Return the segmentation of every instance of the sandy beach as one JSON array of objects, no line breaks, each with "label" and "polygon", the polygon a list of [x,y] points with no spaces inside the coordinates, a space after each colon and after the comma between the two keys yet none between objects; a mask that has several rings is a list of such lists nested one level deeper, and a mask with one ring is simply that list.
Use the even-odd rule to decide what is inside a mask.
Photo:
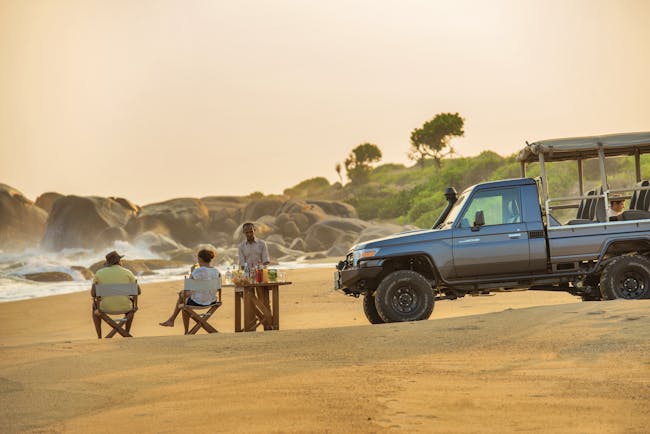
[{"label": "sandy beach", "polygon": [[222,333],[183,336],[180,318],[173,329],[157,325],[169,315],[180,282],[144,285],[130,339],[96,340],[91,320],[88,292],[0,304],[0,417],[4,432],[295,432],[459,432],[648,433],[647,409],[650,404],[650,301],[582,302],[569,294],[528,291],[437,302],[431,320],[371,326],[364,317],[361,302],[332,291],[331,269],[304,269],[288,273],[294,284],[281,290],[281,331],[234,334],[232,290],[224,290],[224,304],[211,321]]}]

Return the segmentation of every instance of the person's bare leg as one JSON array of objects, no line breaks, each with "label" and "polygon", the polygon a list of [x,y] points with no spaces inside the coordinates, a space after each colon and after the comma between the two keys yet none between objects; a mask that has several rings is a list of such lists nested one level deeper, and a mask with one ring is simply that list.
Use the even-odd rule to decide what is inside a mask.
[{"label": "person's bare leg", "polygon": [[101,326],[101,319],[97,314],[96,316],[95,311],[97,308],[94,302],[92,305],[92,316],[97,335],[98,339],[102,339]]},{"label": "person's bare leg", "polygon": [[159,323],[161,326],[172,327],[174,326],[174,322],[180,311],[180,309],[179,305],[183,303],[183,291],[181,291],[178,298],[173,312],[169,319],[163,322]]}]

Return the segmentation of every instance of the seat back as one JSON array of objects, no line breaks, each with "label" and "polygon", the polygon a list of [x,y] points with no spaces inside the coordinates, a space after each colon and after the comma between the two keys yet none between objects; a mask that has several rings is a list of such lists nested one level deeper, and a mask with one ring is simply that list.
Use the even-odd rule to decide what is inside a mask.
[{"label": "seat back", "polygon": [[[648,210],[644,208],[645,202],[648,195],[648,190],[634,190],[630,201],[629,208],[631,210]],[[642,180],[635,185],[638,187],[646,187],[650,186],[650,181],[646,180]]]},{"label": "seat back", "polygon": [[221,279],[200,280],[196,279],[187,279],[187,277],[184,281],[184,290],[191,291],[215,291],[221,288]]},{"label": "seat back", "polygon": [[[592,204],[594,202],[592,198],[585,199],[581,199],[578,210],[576,214],[576,219],[583,219],[590,220],[594,217],[589,217]],[[591,190],[586,195],[589,196],[595,195],[595,190]]]},{"label": "seat back", "polygon": [[127,284],[95,284],[95,294],[98,296],[127,296],[138,295],[138,287],[137,283],[131,283]]}]

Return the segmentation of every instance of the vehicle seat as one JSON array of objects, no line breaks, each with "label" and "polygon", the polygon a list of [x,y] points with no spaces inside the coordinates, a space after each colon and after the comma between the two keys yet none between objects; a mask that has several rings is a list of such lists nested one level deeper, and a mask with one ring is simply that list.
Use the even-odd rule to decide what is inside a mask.
[{"label": "vehicle seat", "polygon": [[[584,224],[593,223],[593,219],[596,213],[596,200],[593,198],[581,199],[581,201],[577,213],[576,218],[567,222],[568,225]],[[596,190],[592,190],[587,193],[587,196],[591,196],[596,194]]]},{"label": "vehicle seat", "polygon": [[518,223],[521,221],[520,217],[520,213],[517,202],[514,199],[506,203],[506,214],[504,219],[504,223]]},{"label": "vehicle seat", "polygon": [[[647,204],[648,190],[635,190],[632,195],[629,206],[629,210],[640,210],[649,211]],[[650,181],[646,180],[642,180],[635,185],[638,187],[646,187],[650,186]]]}]

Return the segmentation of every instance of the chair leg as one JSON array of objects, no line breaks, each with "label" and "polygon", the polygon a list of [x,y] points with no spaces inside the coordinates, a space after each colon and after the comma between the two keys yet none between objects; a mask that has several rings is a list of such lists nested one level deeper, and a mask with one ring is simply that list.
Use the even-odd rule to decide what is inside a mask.
[{"label": "chair leg", "polygon": [[188,312],[189,316],[194,320],[196,324],[185,334],[195,334],[202,328],[208,333],[218,333],[218,330],[208,323],[208,320],[211,316],[217,309],[220,306],[212,306],[205,314],[201,315],[193,311]]},{"label": "chair leg", "polygon": [[134,312],[133,311],[126,314],[127,321],[126,319],[125,329],[128,334],[130,334],[130,331],[134,317]]},{"label": "chair leg", "polygon": [[97,308],[96,303],[92,303],[92,317],[98,339],[102,339],[101,324],[101,319],[97,310]]},{"label": "chair leg", "polygon": [[133,337],[127,331],[122,328],[122,324],[116,323],[111,317],[104,313],[100,311],[101,318],[108,324],[113,328],[110,333],[106,335],[106,338],[111,338],[117,333],[124,337]]}]

